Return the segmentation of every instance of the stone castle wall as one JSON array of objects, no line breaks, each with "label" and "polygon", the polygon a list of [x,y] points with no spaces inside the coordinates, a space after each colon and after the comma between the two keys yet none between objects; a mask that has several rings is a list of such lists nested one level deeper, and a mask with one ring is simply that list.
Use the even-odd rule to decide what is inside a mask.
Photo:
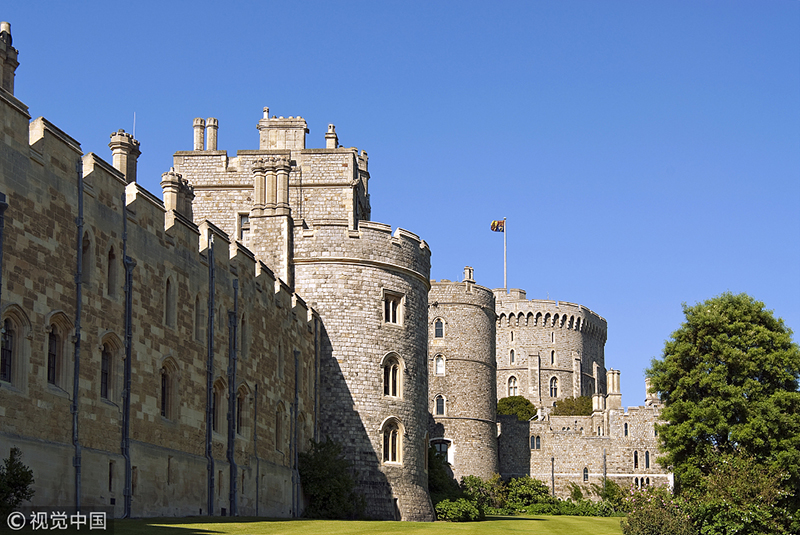
[{"label": "stone castle wall", "polygon": [[[431,439],[442,450],[446,448],[448,461],[457,480],[467,475],[475,475],[487,479],[498,472],[496,410],[494,333],[495,327],[494,296],[491,290],[475,284],[471,276],[471,268],[467,268],[469,273],[464,282],[432,281],[429,297],[429,349],[428,364],[429,384],[429,410],[433,416]],[[437,334],[437,322],[440,329]]]},{"label": "stone castle wall", "polygon": [[[275,266],[277,274],[300,293],[320,315],[321,378],[322,433],[345,444],[345,453],[356,469],[360,488],[367,497],[369,514],[377,518],[433,519],[433,512],[427,493],[426,457],[427,399],[427,295],[429,287],[430,253],[426,243],[410,232],[366,220],[369,214],[367,155],[353,148],[336,147],[334,126],[330,125],[325,149],[307,149],[299,133],[307,131],[302,118],[265,118],[259,122],[261,137],[258,151],[240,151],[229,161],[214,151],[193,150],[176,153],[173,166],[191,185],[195,194],[194,219],[208,218],[223,229],[232,232],[261,259]],[[396,395],[384,395],[383,370],[392,357],[402,366],[402,391]],[[394,423],[403,429],[400,460],[386,460],[384,438],[388,424]],[[387,297],[398,300],[400,314],[397,323],[385,321],[384,310]],[[269,173],[271,158],[283,158],[288,174],[285,182]],[[285,189],[286,209],[281,208],[281,187]],[[247,215],[249,227],[243,233],[242,215]]]},{"label": "stone castle wall", "polygon": [[[606,373],[604,361],[604,349],[607,329],[606,320],[583,306],[561,301],[527,300],[523,290],[511,290],[508,295],[501,289],[495,291],[497,306],[497,396],[522,395],[539,407],[550,406],[558,399],[606,392]],[[557,381],[555,392],[550,391],[553,378]]]},{"label": "stone castle wall", "polygon": [[[316,353],[313,315],[310,309],[245,248],[231,244],[225,234],[207,223],[198,227],[94,154],[83,155],[79,144],[44,118],[31,121],[26,106],[9,93],[0,89],[0,121],[5,135],[0,146],[0,191],[7,195],[2,268],[2,321],[10,320],[12,375],[0,383],[0,451],[19,446],[35,477],[33,505],[68,505],[76,503],[72,415],[76,318],[76,220],[82,195],[84,232],[80,244],[83,268],[76,434],[81,447],[81,504],[113,506],[116,516],[123,513],[126,468],[121,450],[124,397],[124,307],[123,218],[128,218],[127,253],[136,263],[133,278],[130,416],[132,516],[166,516],[208,513],[209,491],[215,515],[231,509],[227,406],[240,408],[241,418],[233,439],[237,501],[240,515],[292,516],[299,489],[292,483],[293,449],[303,449],[316,430]],[[215,235],[214,274],[213,381],[218,390],[217,428],[206,442],[209,395],[207,385],[209,266],[208,236]],[[232,399],[228,387],[229,311],[234,309],[233,282],[238,280],[237,370]],[[213,458],[214,487],[209,486],[207,444]],[[82,163],[84,190],[78,191],[78,163]],[[108,371],[103,369],[103,353],[110,355]],[[297,389],[297,412],[290,411]]]}]

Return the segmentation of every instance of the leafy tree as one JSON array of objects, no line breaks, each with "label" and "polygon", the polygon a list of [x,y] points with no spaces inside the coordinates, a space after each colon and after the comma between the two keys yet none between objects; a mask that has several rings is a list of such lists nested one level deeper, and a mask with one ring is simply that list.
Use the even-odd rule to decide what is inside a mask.
[{"label": "leafy tree", "polygon": [[[661,360],[654,359],[647,371],[653,390],[660,393],[664,406],[660,416],[668,423],[657,427],[666,456],[661,464],[673,465],[679,490],[691,491],[702,487],[703,481],[714,470],[713,457],[723,454],[739,454],[752,457],[754,461],[786,474],[782,487],[788,491],[800,488],[800,393],[797,388],[800,375],[800,348],[792,341],[791,331],[760,302],[745,294],[726,293],[691,307],[682,305],[686,320],[666,343]],[[788,492],[781,500],[790,500],[790,510],[798,511],[798,497]]]},{"label": "leafy tree", "polygon": [[12,446],[9,457],[4,460],[3,466],[0,466],[0,516],[4,517],[16,509],[22,501],[30,500],[33,496],[35,492],[30,488],[34,481],[32,470],[22,463],[21,459],[22,455],[21,450]]},{"label": "leafy tree", "polygon": [[626,511],[626,505],[625,501],[626,495],[625,490],[622,489],[619,484],[608,478],[604,478],[601,485],[594,483],[591,484],[592,491],[604,502],[609,504],[613,509],[615,511]]},{"label": "leafy tree", "polygon": [[511,397],[501,398],[498,402],[497,409],[497,413],[504,415],[516,415],[520,421],[527,421],[533,418],[537,415],[537,409],[528,399],[522,396],[509,396]]},{"label": "leafy tree", "polygon": [[621,527],[624,535],[695,535],[697,532],[685,510],[686,504],[679,500],[674,500],[672,495],[666,489],[657,487],[648,487],[641,490],[631,489],[631,494],[626,500],[629,513],[627,517],[621,521]]},{"label": "leafy tree", "polygon": [[309,518],[340,519],[353,519],[362,517],[365,509],[365,498],[355,491],[355,485],[350,462],[343,457],[341,445],[326,437],[325,441],[319,442],[311,440],[311,449],[307,452],[299,454],[298,468],[304,492],[309,500],[309,505],[305,513]]},{"label": "leafy tree", "polygon": [[511,479],[507,485],[508,491],[507,502],[512,508],[520,509],[538,503],[553,503],[558,501],[550,495],[550,489],[542,482],[527,475],[519,477]]},{"label": "leafy tree", "polygon": [[591,396],[580,396],[575,398],[571,397],[562,399],[555,402],[555,406],[550,413],[553,416],[590,416],[593,412]]},{"label": "leafy tree", "polygon": [[506,497],[507,491],[503,482],[499,474],[494,474],[491,478],[485,481],[479,477],[471,475],[462,477],[460,485],[465,497],[476,504],[481,509],[490,508],[496,510],[504,508],[506,504]]}]

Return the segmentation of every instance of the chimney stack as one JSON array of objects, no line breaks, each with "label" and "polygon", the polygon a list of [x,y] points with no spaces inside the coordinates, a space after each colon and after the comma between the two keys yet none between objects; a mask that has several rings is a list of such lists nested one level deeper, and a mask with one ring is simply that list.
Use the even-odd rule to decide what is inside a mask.
[{"label": "chimney stack", "polygon": [[203,151],[205,132],[205,121],[201,118],[195,118],[193,124],[194,141],[193,146],[193,151]]},{"label": "chimney stack", "polygon": [[121,129],[110,135],[111,140],[109,146],[112,152],[112,163],[115,168],[124,174],[127,183],[136,182],[137,176],[137,162],[141,152],[139,149],[140,143],[131,135]]},{"label": "chimney stack", "polygon": [[217,151],[217,146],[218,120],[214,118],[208,118],[206,122],[206,151]]}]

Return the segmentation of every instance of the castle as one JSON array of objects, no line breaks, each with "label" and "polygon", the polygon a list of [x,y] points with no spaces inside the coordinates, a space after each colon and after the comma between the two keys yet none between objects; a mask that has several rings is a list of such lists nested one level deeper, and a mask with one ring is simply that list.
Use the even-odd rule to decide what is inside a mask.
[{"label": "castle", "polygon": [[[619,373],[604,368],[605,319],[579,305],[526,299],[523,291],[490,290],[477,284],[469,267],[462,282],[430,281],[430,250],[424,240],[408,231],[371,221],[367,152],[339,146],[334,125],[327,129],[324,148],[306,148],[307,123],[300,117],[276,117],[264,108],[257,150],[240,150],[232,157],[217,148],[218,120],[194,119],[192,150],[175,152],[172,168],[161,177],[163,201],[137,184],[139,141],[121,130],[110,135],[111,165],[92,152],[84,154],[78,142],[44,118],[31,119],[27,106],[13,94],[17,56],[8,22],[0,25],[0,123],[4,127],[0,151],[0,314],[2,345],[0,364],[0,452],[19,446],[36,479],[34,505],[76,505],[113,508],[115,516],[247,515],[286,517],[299,515],[304,507],[296,460],[312,439],[329,437],[342,444],[373,518],[426,521],[434,518],[427,487],[427,450],[431,444],[449,457],[455,475],[530,474],[552,482],[554,493],[569,493],[569,483],[583,484],[614,476],[623,484],[664,484],[668,475],[654,464],[658,399],[627,413],[620,408]],[[495,415],[498,396],[524,395],[540,408],[540,418],[526,423]],[[559,417],[547,415],[555,400],[575,395],[593,395],[593,416]]]}]

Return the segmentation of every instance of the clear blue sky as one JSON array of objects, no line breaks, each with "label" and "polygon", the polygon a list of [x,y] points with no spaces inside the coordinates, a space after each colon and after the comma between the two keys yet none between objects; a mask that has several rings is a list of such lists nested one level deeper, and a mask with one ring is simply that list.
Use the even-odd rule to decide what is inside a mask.
[{"label": "clear blue sky", "polygon": [[491,219],[509,218],[509,286],[526,289],[529,297],[580,302],[609,320],[606,366],[622,370],[623,404],[632,406],[644,400],[643,371],[682,320],[681,302],[692,304],[727,291],[748,293],[762,301],[795,330],[800,330],[800,4],[796,1],[740,2],[728,1],[571,2],[253,2],[250,8],[219,2],[15,2],[0,8],[0,19],[11,22],[14,46],[20,50],[15,92],[35,117],[42,115],[81,142],[83,149],[109,160],[108,135],[121,127],[131,132],[136,112],[136,136],[141,142],[140,183],[160,195],[159,176],[170,168],[172,152],[191,149],[193,117],[218,117],[220,150],[257,149],[256,124],[265,105],[276,115],[301,115],[309,121],[308,147],[322,147],[327,123],[335,123],[341,144],[369,152],[373,219],[412,230],[431,244],[433,278],[459,278],[465,265],[473,265],[479,284],[502,287],[502,235],[488,230]]}]

